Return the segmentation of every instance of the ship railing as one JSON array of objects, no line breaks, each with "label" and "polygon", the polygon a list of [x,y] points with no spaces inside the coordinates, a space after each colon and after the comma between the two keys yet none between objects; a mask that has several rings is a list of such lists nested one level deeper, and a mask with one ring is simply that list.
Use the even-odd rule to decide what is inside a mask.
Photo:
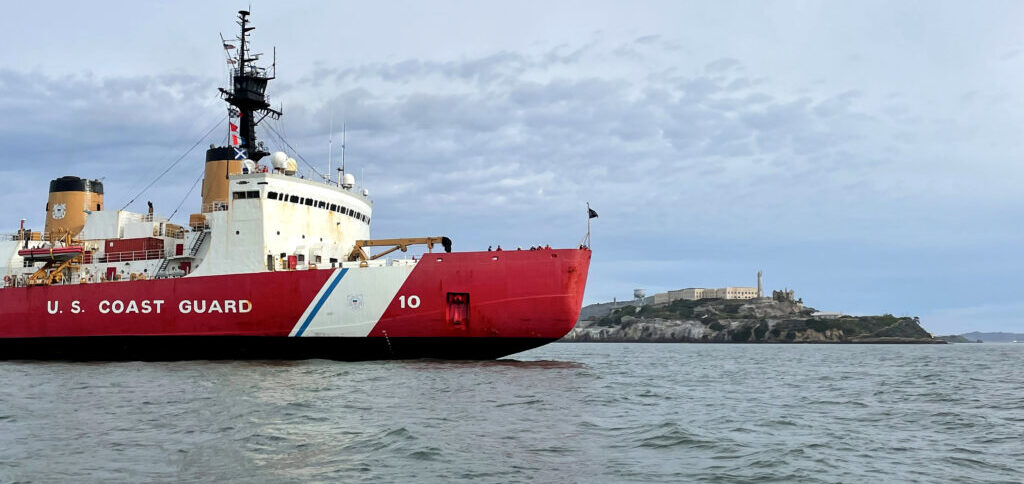
[{"label": "ship railing", "polygon": [[204,231],[210,229],[209,223],[204,218],[197,220],[190,220],[190,225],[189,223],[190,228],[194,231]]},{"label": "ship railing", "polygon": [[67,244],[68,242],[67,232],[61,232],[53,233],[25,230],[24,232],[8,233],[0,234],[0,240],[7,241],[22,241],[26,240],[36,242],[46,241],[49,242],[62,242]]},{"label": "ship railing", "polygon": [[227,211],[229,207],[229,202],[225,200],[220,201],[216,201],[205,204],[203,204],[201,209],[201,213],[208,213],[222,211]]},{"label": "ship railing", "polygon": [[161,259],[166,257],[164,249],[149,249],[151,250],[128,251],[115,252],[106,254],[102,257],[94,258],[100,263],[128,262],[146,260]]},{"label": "ship railing", "polygon": [[128,212],[124,211],[121,215],[125,221],[134,222],[153,222],[154,218],[154,214],[150,213],[138,213]]},{"label": "ship railing", "polygon": [[173,238],[178,239],[184,239],[186,232],[183,227],[178,229],[165,229],[164,236]]}]

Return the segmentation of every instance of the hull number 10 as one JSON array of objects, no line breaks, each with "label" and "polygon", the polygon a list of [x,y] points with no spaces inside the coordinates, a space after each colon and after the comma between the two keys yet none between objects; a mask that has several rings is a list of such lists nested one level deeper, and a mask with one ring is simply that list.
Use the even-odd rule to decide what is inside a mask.
[{"label": "hull number 10", "polygon": [[415,309],[419,307],[421,302],[419,297],[415,295],[411,295],[407,297],[403,295],[399,297],[400,307],[403,309],[408,308]]}]

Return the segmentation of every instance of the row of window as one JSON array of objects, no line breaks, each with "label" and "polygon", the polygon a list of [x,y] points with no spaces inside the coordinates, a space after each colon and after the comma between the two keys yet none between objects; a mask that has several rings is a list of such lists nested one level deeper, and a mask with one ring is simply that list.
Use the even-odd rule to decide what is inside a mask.
[{"label": "row of window", "polygon": [[[370,220],[369,216],[358,211],[335,204],[330,204],[324,201],[301,197],[272,191],[267,191],[267,198],[302,205],[328,210],[355,218],[369,224]],[[260,191],[245,191],[233,192],[233,199],[249,199],[260,198]]]}]

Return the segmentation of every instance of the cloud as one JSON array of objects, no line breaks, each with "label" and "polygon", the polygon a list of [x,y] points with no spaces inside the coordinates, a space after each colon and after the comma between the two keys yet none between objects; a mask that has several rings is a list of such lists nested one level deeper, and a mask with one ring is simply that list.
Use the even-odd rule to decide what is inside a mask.
[{"label": "cloud", "polygon": [[738,60],[734,58],[721,58],[709,63],[705,66],[705,70],[710,73],[728,73],[728,72],[741,69],[742,63]]},{"label": "cloud", "polygon": [[[693,249],[705,255],[729,254],[747,266],[760,263],[739,254],[735,241],[755,240],[781,246],[895,247],[903,250],[936,245],[965,248],[962,256],[991,242],[1022,241],[1021,231],[1005,221],[1021,214],[1022,196],[1012,180],[1023,173],[1014,161],[1017,145],[1004,143],[1008,115],[998,110],[983,122],[937,115],[913,96],[856,85],[794,89],[740,57],[697,58],[684,53],[663,37],[649,34],[617,43],[601,39],[531,51],[500,49],[475,56],[364,62],[340,69],[325,63],[271,85],[272,100],[285,106],[281,122],[268,121],[259,133],[274,149],[271,125],[321,171],[326,168],[329,120],[348,129],[347,168],[375,195],[374,235],[382,237],[445,233],[454,236],[462,248],[543,243],[574,246],[585,229],[581,208],[588,200],[602,215],[595,228],[608,244],[600,258],[643,251],[651,265],[665,255]],[[108,202],[125,201],[179,156],[225,111],[216,94],[217,79],[169,74],[137,76],[57,75],[9,69],[0,70],[0,141],[16,163],[0,167],[15,201],[0,221],[12,228],[24,212],[38,225],[48,179],[66,174],[106,178]],[[178,203],[202,167],[202,145],[141,200],[151,199],[168,212]],[[182,212],[199,205],[195,194]],[[761,253],[760,261],[772,261],[772,253]]]},{"label": "cloud", "polygon": [[[830,227],[843,222],[844,214],[816,214],[807,210],[807,200],[828,196],[852,186],[877,196],[863,168],[899,146],[876,135],[885,113],[862,111],[866,95],[862,90],[792,94],[772,90],[770,82],[750,76],[738,58],[720,58],[704,64],[703,74],[664,74],[680,70],[657,36],[646,36],[618,45],[563,46],[532,54],[500,51],[477,57],[428,61],[412,59],[358,65],[339,70],[323,67],[270,93],[286,104],[283,122],[271,124],[312,162],[324,164],[328,121],[333,115],[350,128],[351,166],[361,166],[368,178],[391,186],[386,193],[400,193],[400,200],[380,200],[396,209],[440,213],[455,207],[500,206],[512,216],[525,217],[543,210],[547,217],[569,216],[575,203],[588,199],[617,211],[622,194],[648,205],[649,218],[661,217],[667,207],[692,205],[721,198],[723,191],[751,196],[758,191],[787,194],[774,204],[799,219]],[[53,149],[42,166],[66,166],[68,150],[105,160],[84,165],[99,172],[117,170],[112,181],[141,180],[160,169],[218,110],[213,79],[175,75],[102,78],[92,76],[52,77],[7,70],[0,73],[1,105],[14,112],[3,131],[15,151],[35,156]],[[731,197],[726,204],[698,210],[694,219],[707,224],[750,203]],[[619,48],[640,46],[659,61],[636,72],[633,60],[614,55]],[[756,221],[751,222],[803,237],[805,224]],[[753,215],[769,216],[763,206],[746,209]],[[579,64],[577,70],[557,71],[565,63]],[[484,214],[466,210],[468,217],[483,218]],[[277,137],[263,128],[265,142]],[[117,153],[132,153],[131,160]]]}]

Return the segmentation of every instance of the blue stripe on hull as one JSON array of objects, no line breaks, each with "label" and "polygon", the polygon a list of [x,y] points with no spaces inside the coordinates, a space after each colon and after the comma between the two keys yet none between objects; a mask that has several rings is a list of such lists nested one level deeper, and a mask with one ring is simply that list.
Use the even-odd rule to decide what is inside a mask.
[{"label": "blue stripe on hull", "polygon": [[346,267],[345,269],[341,269],[340,273],[332,281],[323,295],[317,302],[312,310],[306,319],[299,328],[295,335],[297,337],[301,336],[315,317],[325,302],[329,297],[348,270]]}]

